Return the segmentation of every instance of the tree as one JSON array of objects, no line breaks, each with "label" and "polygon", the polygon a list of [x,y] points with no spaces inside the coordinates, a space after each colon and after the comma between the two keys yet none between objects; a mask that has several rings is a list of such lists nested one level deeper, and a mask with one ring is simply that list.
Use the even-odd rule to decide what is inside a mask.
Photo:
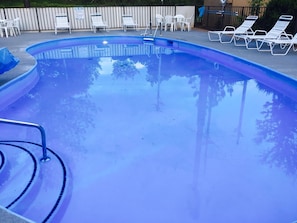
[{"label": "tree", "polygon": [[268,4],[267,3],[267,8],[263,16],[259,19],[258,23],[259,27],[257,28],[268,30],[273,26],[279,17],[281,15],[285,14],[294,16],[295,20],[296,21],[292,21],[286,31],[289,33],[294,34],[297,30],[297,24],[296,20],[297,16],[297,1],[295,0],[270,0]]},{"label": "tree", "polygon": [[30,6],[30,0],[24,0],[24,6],[25,8],[29,8]]},{"label": "tree", "polygon": [[252,7],[251,14],[254,15],[259,15],[260,10],[261,9],[259,8],[264,6],[264,0],[251,0],[250,3],[251,9]]}]

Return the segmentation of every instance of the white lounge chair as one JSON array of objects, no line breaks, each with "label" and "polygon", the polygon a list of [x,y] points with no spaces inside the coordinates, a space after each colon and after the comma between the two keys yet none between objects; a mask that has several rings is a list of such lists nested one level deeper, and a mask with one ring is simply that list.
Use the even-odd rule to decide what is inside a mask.
[{"label": "white lounge chair", "polygon": [[254,32],[252,28],[252,27],[258,18],[258,16],[251,15],[247,17],[246,18],[240,26],[236,28],[233,26],[227,26],[221,31],[208,31],[208,36],[210,41],[219,41],[222,43],[231,43],[234,39],[234,35],[241,34],[253,34]]},{"label": "white lounge chair", "polygon": [[296,48],[297,42],[297,32],[294,36],[289,34],[278,39],[272,40],[263,40],[263,44],[267,44],[272,55],[287,55],[291,48],[295,51],[297,51],[297,46]]},{"label": "white lounge chair", "polygon": [[68,19],[67,15],[61,14],[63,15],[56,15],[55,20],[55,34],[57,34],[57,30],[60,29],[68,29],[69,31],[69,33],[71,33],[71,29],[70,24],[68,21]]},{"label": "white lounge chair", "polygon": [[108,26],[106,22],[104,22],[101,14],[92,14],[91,17],[91,30],[95,32],[93,33],[96,33],[96,30],[102,28],[100,29],[105,29],[103,30],[107,31]]},{"label": "white lounge chair", "polygon": [[[287,27],[293,18],[293,16],[289,15],[281,15],[275,24],[270,30],[269,32],[268,32],[264,30],[256,30],[253,35],[239,34],[234,35],[234,43],[236,46],[240,46],[245,45],[247,49],[256,49],[261,50],[261,49],[263,45],[263,40],[274,40],[279,38],[283,35],[287,35],[285,31]],[[244,41],[244,44],[241,44],[240,41]]]},{"label": "white lounge chair", "polygon": [[134,22],[133,16],[129,15],[123,15],[122,18],[122,24],[124,32],[128,31],[127,30],[127,28],[134,28],[136,31],[137,27],[137,24],[135,20]]}]

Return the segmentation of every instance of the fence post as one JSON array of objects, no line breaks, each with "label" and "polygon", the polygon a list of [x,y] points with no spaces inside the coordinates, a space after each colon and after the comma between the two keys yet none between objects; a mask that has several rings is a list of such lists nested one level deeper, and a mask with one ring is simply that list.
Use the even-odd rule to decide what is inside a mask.
[{"label": "fence post", "polygon": [[41,32],[40,22],[39,19],[38,12],[37,8],[35,8],[36,16],[38,28],[38,31]]}]

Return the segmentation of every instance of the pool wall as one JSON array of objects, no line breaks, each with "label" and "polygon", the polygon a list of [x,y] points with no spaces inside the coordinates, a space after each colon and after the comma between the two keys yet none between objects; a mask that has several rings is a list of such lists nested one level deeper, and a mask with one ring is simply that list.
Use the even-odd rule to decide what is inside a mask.
[{"label": "pool wall", "polygon": [[35,54],[44,51],[44,50],[68,46],[90,44],[94,43],[103,44],[121,43],[130,44],[137,44],[148,43],[164,47],[167,47],[187,52],[193,55],[212,61],[215,66],[225,66],[238,72],[244,75],[254,79],[261,83],[265,84],[271,88],[278,91],[295,100],[297,95],[297,89],[296,80],[284,74],[263,66],[232,55],[227,53],[199,45],[179,40],[163,38],[150,38],[138,36],[127,36],[123,37],[115,36],[102,36],[100,37],[84,37],[74,38],[55,40],[34,45],[28,48],[27,51],[31,54]]},{"label": "pool wall", "polygon": [[0,110],[4,109],[7,106],[11,104],[30,91],[35,85],[38,82],[39,78],[37,71],[34,66],[31,70],[14,79],[0,87]]},{"label": "pool wall", "polygon": [[259,82],[264,84],[275,90],[280,92],[296,101],[297,93],[297,88],[296,81],[290,77],[284,74],[263,66],[240,58],[223,52],[198,45],[180,41],[161,39],[156,39],[155,42],[158,45],[171,46],[175,49],[181,50],[203,58],[209,60],[213,62],[215,66],[225,66],[248,77],[255,79]]},{"label": "pool wall", "polygon": [[[275,90],[276,90],[295,100],[297,95],[297,86],[295,80],[283,74],[263,66],[217,50],[179,40],[160,38],[146,38],[139,36],[127,36],[123,37],[115,36],[98,36],[94,37],[80,37],[54,40],[36,44],[27,48],[27,52],[33,55],[47,50],[70,46],[91,44],[106,45],[115,43],[136,44],[153,44],[159,46],[171,48],[175,50],[180,50],[205,59],[211,61],[216,67],[225,66],[248,77],[253,78],[259,82],[264,84]],[[0,87],[0,103],[1,107],[0,110],[12,103],[25,94],[38,82],[39,78],[37,71],[35,69],[36,63],[35,66],[29,71],[23,74],[17,78]]]}]

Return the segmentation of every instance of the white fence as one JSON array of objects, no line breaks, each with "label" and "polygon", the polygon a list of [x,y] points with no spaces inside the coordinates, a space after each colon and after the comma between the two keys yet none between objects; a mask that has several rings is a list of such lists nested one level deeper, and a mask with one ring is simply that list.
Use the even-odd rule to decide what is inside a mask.
[{"label": "white fence", "polygon": [[[132,7],[124,6],[119,7],[67,7],[63,8],[59,7],[35,8],[0,8],[0,19],[9,19],[20,18],[20,25],[21,31],[37,31],[41,32],[43,31],[54,30],[55,26],[55,15],[60,14],[67,14],[72,30],[85,30],[91,28],[90,15],[96,13],[101,13],[105,21],[107,22],[110,29],[118,29],[122,27],[122,15],[132,15],[140,28],[144,28],[150,24],[151,21],[152,26],[155,26],[155,14],[170,15],[182,14],[186,17],[190,17],[195,14],[195,6],[130,6]],[[194,24],[194,15],[193,18],[192,24]]]}]

